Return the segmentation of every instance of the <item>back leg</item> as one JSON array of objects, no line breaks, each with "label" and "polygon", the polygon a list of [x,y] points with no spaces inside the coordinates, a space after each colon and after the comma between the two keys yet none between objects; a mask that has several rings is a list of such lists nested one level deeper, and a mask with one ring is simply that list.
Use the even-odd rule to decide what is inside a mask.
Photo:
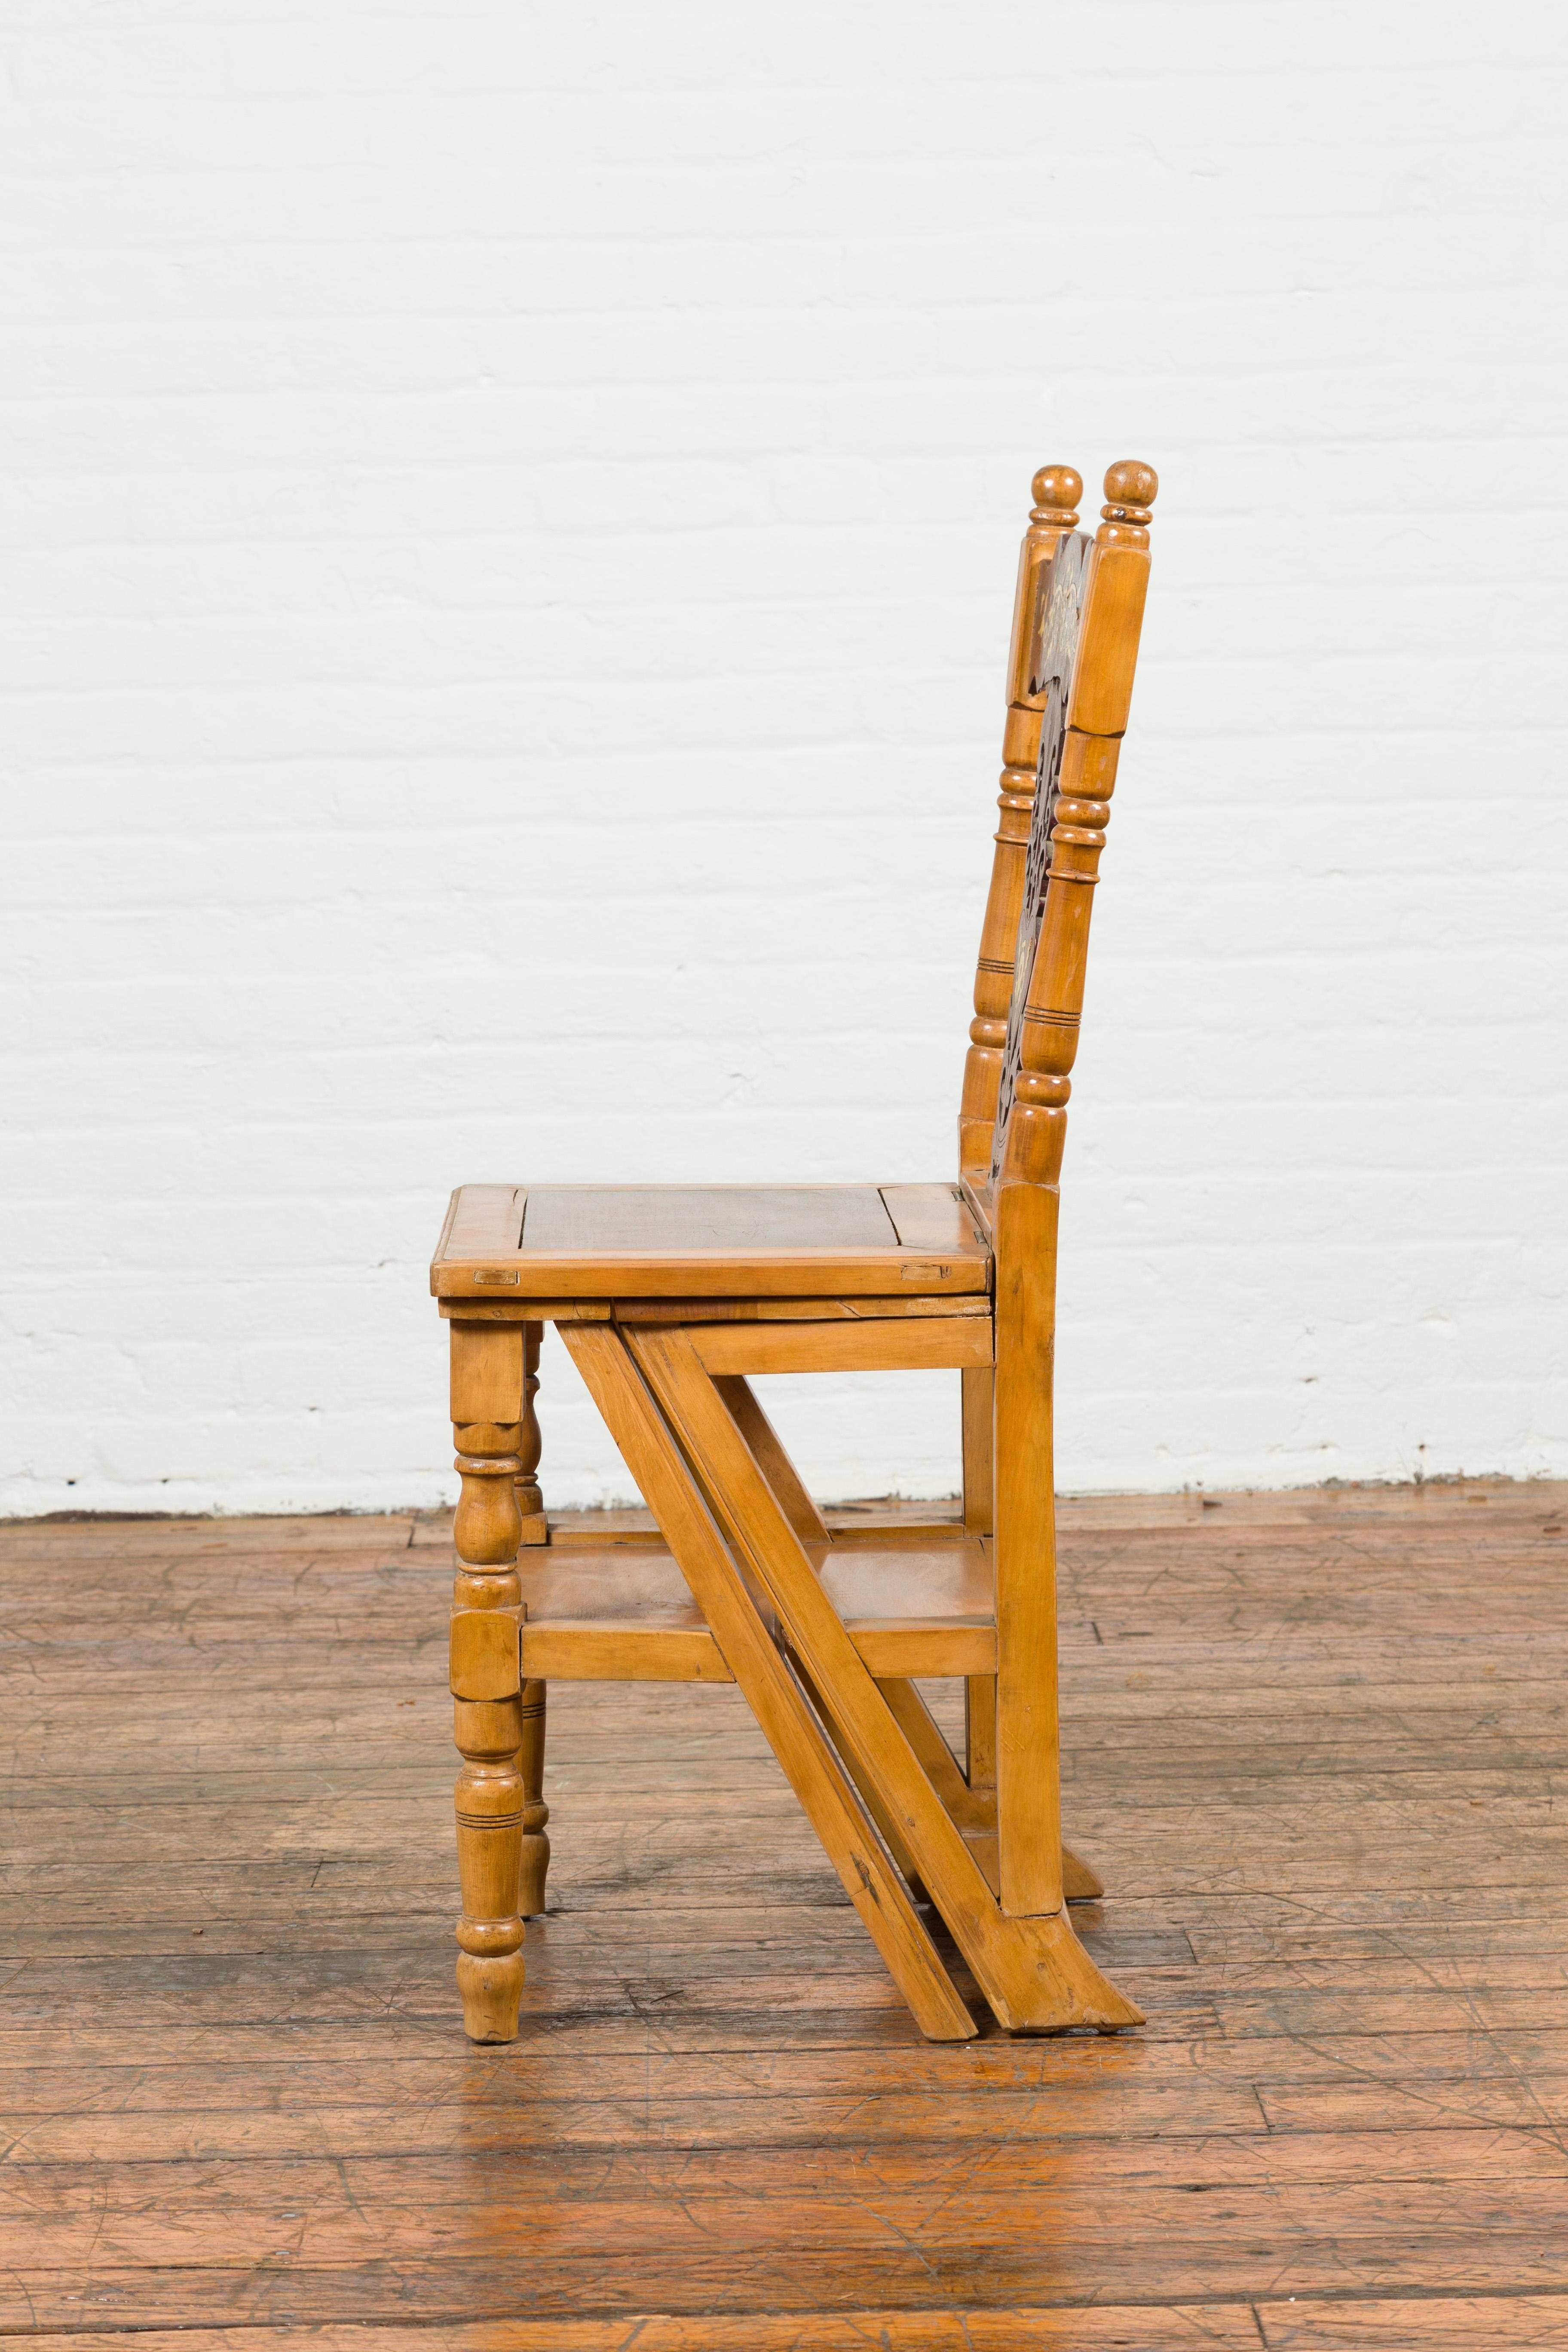
[{"label": "back leg", "polygon": [[[994,1675],[966,1677],[965,1695],[966,1773],[969,1790],[990,1797],[990,1824],[994,1825],[996,1693]],[[1096,1872],[1065,1843],[1062,1848],[1063,1897],[1069,1902],[1093,1900],[1104,1895],[1105,1886]]]},{"label": "back leg", "polygon": [[[542,1798],[546,1721],[546,1685],[537,1678],[523,1684],[521,1697],[522,1738],[518,1764],[523,1786],[523,1815],[519,1906],[521,1916],[542,1916],[546,1908],[545,1880],[551,1848],[544,1832],[550,1810]],[[522,1547],[541,1546],[548,1543],[548,1528],[538,1476],[542,1444],[534,1403],[539,1386],[538,1370],[543,1326],[536,1321],[523,1324],[523,1384],[516,1486]]]},{"label": "back leg", "polygon": [[522,1784],[522,1826],[518,1907],[521,1917],[542,1915],[546,1909],[545,1882],[551,1850],[545,1829],[550,1811],[542,1795],[546,1727],[546,1683],[536,1678],[523,1682],[521,1699],[521,1736],[518,1765]]},{"label": "back leg", "polygon": [[519,1470],[515,1481],[521,1524],[520,1543],[523,1546],[542,1545],[548,1542],[547,1522],[538,1476],[542,1446],[534,1402],[539,1388],[538,1370],[543,1326],[537,1322],[523,1323],[523,1372],[521,1414],[518,1449]]}]

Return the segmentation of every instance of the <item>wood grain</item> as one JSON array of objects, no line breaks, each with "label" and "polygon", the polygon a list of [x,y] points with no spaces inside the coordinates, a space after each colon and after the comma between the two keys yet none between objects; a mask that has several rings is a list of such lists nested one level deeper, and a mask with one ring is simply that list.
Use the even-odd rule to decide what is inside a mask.
[{"label": "wood grain", "polygon": [[[711,1504],[727,1542],[757,1578],[813,1687],[827,1700],[833,1737],[879,1820],[893,1819],[944,1922],[997,2020],[1015,2032],[1052,2032],[1085,2025],[1106,2029],[1142,2021],[1138,2008],[1109,1982],[1084,1950],[1059,1905],[1050,1917],[1004,1917],[990,1885],[923,1771],[785,1515],[703,1368],[693,1338],[670,1329],[634,1334],[629,1347],[660,1412]],[[899,1672],[895,1656],[878,1661],[883,1675]],[[964,1674],[984,1667],[977,1659],[963,1664]]]},{"label": "wood grain", "polygon": [[782,1443],[746,1379],[737,1374],[721,1376],[714,1383],[754,1457],[758,1461],[797,1536],[806,1544],[831,1542],[830,1533],[819,1509],[805,1486]]},{"label": "wood grain", "polygon": [[691,1337],[700,1360],[712,1373],[770,1373],[989,1368],[993,1354],[990,1320],[973,1317],[834,1321],[822,1324],[771,1321],[753,1326],[721,1321],[696,1327]]},{"label": "wood grain", "polygon": [[632,1255],[651,1252],[719,1251],[742,1253],[805,1248],[824,1250],[890,1247],[900,1239],[877,1188],[841,1186],[671,1186],[622,1187],[587,1185],[528,1188],[519,1247],[525,1255],[542,1253],[568,1257],[601,1253]]},{"label": "wood grain", "polygon": [[899,1186],[548,1187],[464,1186],[454,1195],[430,1270],[430,1288],[447,1313],[471,1300],[500,1319],[583,1320],[592,1302],[654,1297],[953,1296],[985,1292],[989,1285],[989,1250],[954,1186],[929,1184]]},{"label": "wood grain", "polygon": [[[19,1524],[0,1528],[8,1785],[0,1934],[0,2331],[85,2352],[247,2352],[259,2342],[382,2352],[702,2352],[1028,2347],[1436,2352],[1568,2344],[1568,1860],[1554,1795],[1568,1757],[1563,1487],[1471,1482],[1444,1490],[1069,1501],[1059,1513],[1065,1811],[1113,1894],[1075,1913],[1084,1943],[1149,2017],[1135,2038],[923,2042],[735,1688],[557,1685],[545,1790],[560,1830],[547,1916],[527,1922],[519,2041],[471,2048],[451,2015],[448,1721],[437,1685],[452,1565],[449,1519]],[[963,1752],[959,1689],[921,1690],[952,1753]],[[867,1512],[858,1571],[874,1585],[891,1517]]]},{"label": "wood grain", "polygon": [[[967,2317],[947,2312],[888,2309],[853,2314],[851,2345],[869,2344],[889,2352],[1023,2352],[1041,2345],[1089,2352],[1160,2352],[1166,2345],[1200,2352],[1258,2352],[1259,2336],[1248,2313],[1234,2305],[1206,2305],[1155,2315],[1153,2333],[1147,2307],[992,2312]],[[629,2352],[634,2344],[639,2352],[846,2352],[845,2318],[840,2315],[747,2315],[741,2337],[734,2317],[636,2315],[628,2320],[503,2320],[441,2326],[443,2352]],[[422,2339],[407,2328],[351,2323],[310,2329],[310,2352],[407,2352]],[[256,2352],[256,2329],[241,2326],[137,2333],[138,2352]],[[48,2339],[67,2352],[126,2352],[123,2333],[71,2334]],[[1501,2340],[1543,2344],[1552,2338],[1521,2336]]]},{"label": "wood grain", "polygon": [[990,1167],[1003,1053],[1013,992],[1027,846],[1036,796],[1046,693],[1033,674],[1032,650],[1040,641],[1053,556],[1058,541],[1076,526],[1083,478],[1073,467],[1057,465],[1042,467],[1033,479],[1029,522],[1020,552],[1005,681],[1007,702],[993,866],[976,971],[969,1051],[965,1065],[959,1126],[960,1168],[964,1171]]},{"label": "wood grain", "polygon": [[[518,1580],[525,1616],[521,1633],[521,1670],[525,1675],[584,1680],[732,1681],[676,1560],[656,1535],[638,1530],[638,1539],[616,1544],[588,1533],[519,1557]],[[988,1547],[952,1528],[936,1540],[910,1527],[898,1542],[874,1528],[855,1528],[844,1542],[832,1542],[802,1489],[790,1519],[854,1644],[873,1672],[907,1675],[957,1675],[995,1672]],[[453,1638],[465,1643],[464,1661],[488,1633],[487,1666],[492,1676],[500,1670],[494,1626],[478,1622]],[[738,1422],[751,1444],[772,1429],[752,1401]],[[730,1383],[715,1383],[730,1402]],[[733,1386],[751,1399],[743,1381]]]},{"label": "wood grain", "polygon": [[[909,1895],[892,1868],[773,1635],[776,1629],[770,1598],[752,1574],[754,1564],[727,1549],[695,1477],[691,1455],[647,1386],[647,1358],[690,1346],[679,1332],[634,1334],[629,1349],[618,1335],[584,1328],[569,1335],[574,1359],[651,1509],[772,1749],[923,2031],[936,2039],[968,2039],[975,2026]],[[722,1400],[704,1380],[713,1412],[736,1446],[745,1445]]]}]

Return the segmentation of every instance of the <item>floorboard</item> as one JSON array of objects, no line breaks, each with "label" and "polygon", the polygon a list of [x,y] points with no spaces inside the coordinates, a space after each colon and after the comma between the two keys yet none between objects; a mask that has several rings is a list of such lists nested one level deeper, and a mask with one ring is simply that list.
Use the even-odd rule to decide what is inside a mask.
[{"label": "floorboard", "polygon": [[462,2040],[452,1974],[451,1756],[444,1677],[447,1528],[437,1516],[0,1526],[8,1790],[0,1937],[0,2336],[83,2352],[247,2352],[265,2342],[342,2352],[1001,2352],[1043,2345],[1132,2352],[1469,2352],[1568,2344],[1568,1822],[1556,1803],[1568,1756],[1568,1488],[1472,1482],[1420,1489],[1092,1499],[1065,1513],[1062,1644],[1068,1832],[1111,1889],[1076,1917],[1095,1956],[1149,2013],[1132,2036],[921,2043],[733,1688],[558,1685],[551,1696],[552,1913],[531,1927],[521,2041],[479,2052]]}]

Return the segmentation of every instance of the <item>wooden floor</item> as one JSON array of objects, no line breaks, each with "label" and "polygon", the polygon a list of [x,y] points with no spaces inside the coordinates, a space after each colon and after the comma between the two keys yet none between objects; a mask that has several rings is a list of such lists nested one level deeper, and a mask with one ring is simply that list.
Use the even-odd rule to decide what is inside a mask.
[{"label": "wooden floor", "polygon": [[16,1526],[1,1528],[13,1799],[0,1967],[0,2335],[183,2352],[275,2344],[477,2352],[745,2352],[745,2347],[1335,2348],[1568,2346],[1568,1830],[1564,1691],[1568,1488],[1487,1486],[1083,1504],[1068,1512],[1064,1664],[1069,1834],[1112,1889],[1079,1920],[1095,1954],[1149,2013],[1133,2036],[922,2045],[732,1688],[560,1686],[552,1697],[552,1915],[530,1927],[522,2040],[475,2052],[461,2038],[453,1975],[445,1528],[412,1517]]}]

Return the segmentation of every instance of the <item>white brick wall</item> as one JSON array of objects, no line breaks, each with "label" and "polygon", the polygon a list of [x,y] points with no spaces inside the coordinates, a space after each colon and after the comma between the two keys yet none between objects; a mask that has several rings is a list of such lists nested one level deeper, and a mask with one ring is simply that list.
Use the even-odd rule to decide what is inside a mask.
[{"label": "white brick wall", "polygon": [[[441,1338],[422,1276],[450,1184],[464,1179],[889,1178],[947,1173],[992,815],[1011,571],[1034,466],[1147,456],[1164,476],[1144,663],[1100,902],[1067,1182],[1060,1475],[1077,1488],[1568,1469],[1563,1326],[1563,136],[1568,19],[1543,0],[832,5],[546,7],[537,0],[121,0],[110,10],[18,0],[3,13],[3,511],[8,1469],[3,1508],[264,1509],[427,1502],[447,1490]],[[823,1492],[946,1491],[956,1475],[947,1380],[791,1387],[780,1414]],[[557,1504],[628,1490],[553,1340],[544,1361],[545,1491]]]}]

